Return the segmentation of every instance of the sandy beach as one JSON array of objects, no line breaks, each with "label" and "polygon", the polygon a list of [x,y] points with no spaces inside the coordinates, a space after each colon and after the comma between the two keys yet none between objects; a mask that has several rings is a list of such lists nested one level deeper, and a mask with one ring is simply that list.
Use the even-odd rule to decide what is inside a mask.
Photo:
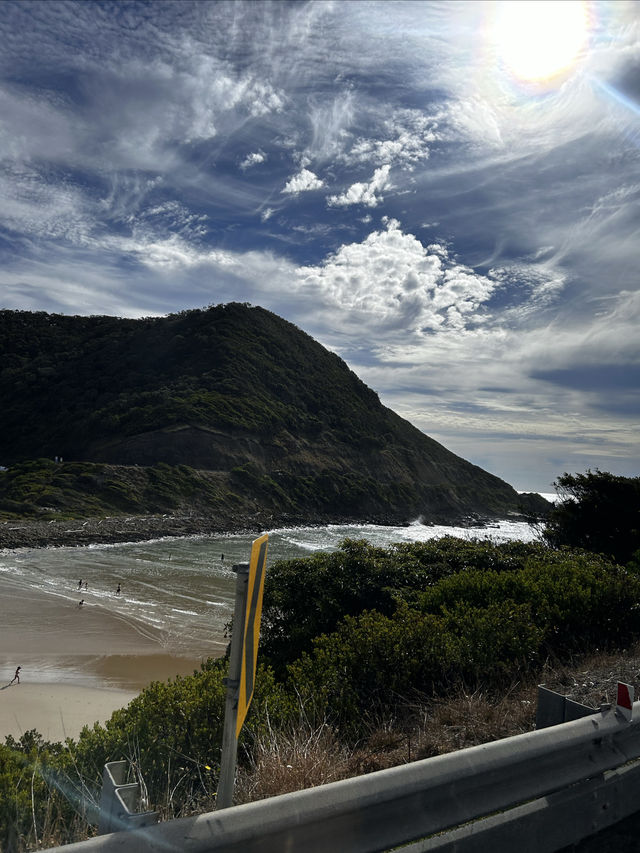
[{"label": "sandy beach", "polygon": [[[79,608],[75,601],[22,588],[4,577],[0,586],[0,606],[3,615],[0,626],[0,743],[9,734],[16,737],[35,727],[46,740],[62,740],[67,737],[76,738],[83,726],[106,721],[116,709],[125,706],[144,686],[152,681],[190,674],[200,666],[201,660],[169,654],[162,648],[161,639],[148,628],[124,619],[98,606],[89,605]],[[21,666],[20,683],[9,684],[17,666]]]},{"label": "sandy beach", "polygon": [[136,693],[124,690],[85,687],[68,684],[40,683],[23,683],[0,687],[0,729],[1,741],[9,734],[17,739],[26,731],[35,729],[48,741],[63,741],[68,737],[77,738],[83,726],[99,722],[104,723],[115,710],[126,705],[135,697]]}]

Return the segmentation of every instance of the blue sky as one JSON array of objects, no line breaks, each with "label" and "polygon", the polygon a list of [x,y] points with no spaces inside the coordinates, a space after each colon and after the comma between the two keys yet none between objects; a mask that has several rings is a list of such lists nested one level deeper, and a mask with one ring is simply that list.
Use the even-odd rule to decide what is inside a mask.
[{"label": "blue sky", "polygon": [[597,468],[638,477],[640,402],[640,3],[538,2],[230,2],[5,2],[0,17],[0,254],[0,308],[146,317],[234,300],[263,306],[290,320],[335,352],[392,408],[445,446],[520,488],[545,491],[559,474]]}]

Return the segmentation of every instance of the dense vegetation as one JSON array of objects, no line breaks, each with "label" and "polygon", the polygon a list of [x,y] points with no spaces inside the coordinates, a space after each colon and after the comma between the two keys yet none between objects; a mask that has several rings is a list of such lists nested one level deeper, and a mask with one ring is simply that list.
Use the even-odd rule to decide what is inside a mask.
[{"label": "dense vegetation", "polygon": [[73,518],[132,512],[164,512],[178,509],[192,512],[210,509],[221,512],[233,499],[227,480],[206,472],[198,472],[188,466],[169,466],[163,463],[144,468],[81,462],[58,463],[45,458],[17,463],[7,470],[0,472],[0,517],[13,518]]},{"label": "dense vegetation", "polygon": [[[110,317],[76,317],[0,310],[0,432],[2,439],[0,465],[9,466],[41,458],[157,469],[161,463],[179,470],[171,476],[182,478],[181,466],[227,476],[226,492],[270,510],[327,515],[410,520],[423,514],[428,519],[460,517],[473,513],[496,517],[525,508],[534,512],[546,509],[541,497],[520,497],[508,484],[456,456],[380,404],[377,396],[336,356],[293,325],[262,308],[230,304],[163,317],[129,320]],[[130,471],[110,472],[112,491],[126,503]],[[75,479],[74,491],[95,494],[91,477]],[[152,512],[151,505],[137,499],[126,511]],[[86,503],[86,511],[102,511],[104,493],[97,504]],[[40,506],[57,506],[41,494],[34,503]],[[207,488],[197,492],[197,499],[208,506]]]},{"label": "dense vegetation", "polygon": [[356,471],[310,475],[279,471],[272,476],[249,462],[226,471],[197,470],[187,465],[169,465],[163,461],[151,466],[128,466],[86,462],[61,462],[43,458],[19,462],[0,472],[0,520],[15,519],[58,520],[76,518],[97,518],[122,514],[148,515],[162,513],[172,513],[215,521],[215,529],[240,529],[259,521],[262,526],[283,523],[318,523],[350,519],[372,519],[389,523],[406,520],[404,509],[411,501],[418,501],[416,488],[407,484],[383,483]]},{"label": "dense vegetation", "polygon": [[[516,542],[498,545],[447,538],[420,544],[400,544],[384,550],[362,541],[345,541],[338,552],[292,561],[280,561],[269,567],[265,591],[261,661],[255,698],[241,740],[240,763],[250,761],[259,734],[294,726],[302,719],[315,725],[329,726],[341,744],[359,741],[385,720],[398,719],[456,685],[500,694],[518,679],[536,675],[546,659],[565,660],[576,652],[621,647],[640,636],[640,574],[593,553]],[[76,742],[45,745],[34,732],[0,747],[0,844],[6,853],[34,844],[34,834],[56,826],[58,842],[70,840],[91,814],[87,804],[96,798],[105,761],[128,757],[147,788],[150,804],[169,817],[211,807],[219,767],[226,661],[211,661],[193,676],[147,687],[128,707],[115,713],[107,725],[84,730]]]},{"label": "dense vegetation", "polygon": [[[211,427],[233,427],[270,435],[284,423],[304,433],[318,431],[324,422],[379,442],[367,417],[369,405],[378,399],[341,361],[291,325],[266,311],[232,303],[207,310],[188,311],[167,317],[129,320],[112,317],[84,317],[8,311],[0,312],[1,387],[4,398],[13,400],[4,413],[3,431],[9,461],[35,455],[60,455],[71,458],[94,443],[125,435],[132,435],[194,421]],[[39,419],[32,423],[34,401],[38,401]]]},{"label": "dense vegetation", "polygon": [[565,473],[557,479],[554,485],[561,499],[556,505],[548,518],[545,529],[545,538],[553,546],[581,547],[605,555],[618,562],[626,564],[636,555],[636,560],[640,565],[640,477],[629,478],[605,472],[588,470],[585,474],[572,475]]}]

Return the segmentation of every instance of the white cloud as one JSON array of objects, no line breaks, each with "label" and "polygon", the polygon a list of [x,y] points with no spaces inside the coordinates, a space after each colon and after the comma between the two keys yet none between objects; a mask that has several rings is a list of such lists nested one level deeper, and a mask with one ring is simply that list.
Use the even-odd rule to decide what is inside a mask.
[{"label": "white cloud", "polygon": [[441,246],[437,252],[426,249],[414,235],[403,233],[397,220],[386,220],[386,230],[372,232],[363,242],[344,245],[320,266],[299,268],[297,272],[301,289],[313,295],[312,299],[336,316],[333,321],[341,329],[351,328],[354,332],[364,324],[381,332],[388,330],[394,334],[400,327],[408,337],[421,336],[439,329],[459,330],[474,327],[485,320],[484,307],[496,286],[496,282],[488,277],[478,275],[468,268],[452,260]]},{"label": "white cloud", "polygon": [[277,92],[270,83],[263,81],[251,81],[251,83],[247,88],[247,98],[251,115],[255,117],[267,115],[269,113],[282,111],[284,104],[284,98],[282,94]]},{"label": "white cloud", "polygon": [[24,233],[30,238],[62,239],[78,245],[86,245],[93,229],[93,222],[90,212],[92,205],[79,188],[67,182],[49,183],[46,178],[31,166],[19,166],[0,174],[0,195],[4,199],[0,209],[0,224],[11,230]]},{"label": "white cloud", "polygon": [[164,202],[142,210],[137,217],[130,216],[128,220],[134,227],[139,229],[143,226],[151,233],[180,235],[182,238],[196,240],[205,236],[209,232],[206,223],[208,219],[207,215],[192,213],[183,203],[174,200]]},{"label": "white cloud", "polygon": [[383,199],[381,192],[390,187],[389,173],[390,169],[390,165],[385,165],[375,170],[373,177],[368,183],[360,182],[352,184],[343,194],[339,195],[330,196],[326,202],[331,206],[347,206],[355,204],[362,204],[369,207],[376,207]]},{"label": "white cloud", "polygon": [[308,169],[304,168],[289,180],[281,192],[287,194],[292,194],[296,195],[301,192],[316,190],[324,186],[324,182]]},{"label": "white cloud", "polygon": [[265,153],[261,151],[249,153],[240,164],[240,169],[245,170],[251,167],[262,163],[266,161],[267,157]]},{"label": "white cloud", "polygon": [[213,265],[219,267],[225,267],[234,266],[237,262],[234,253],[217,250],[202,250],[175,233],[164,239],[157,238],[143,233],[137,233],[131,238],[112,241],[112,246],[135,257],[141,264],[161,272],[198,266]]},{"label": "white cloud", "polygon": [[419,163],[427,160],[430,155],[430,145],[437,140],[437,123],[417,111],[401,110],[396,112],[392,118],[384,121],[376,136],[360,137],[354,142],[349,150],[342,154],[341,158],[346,164],[363,163],[398,165],[411,170]]},{"label": "white cloud", "polygon": [[0,125],[0,154],[3,160],[9,160],[19,163],[27,162],[33,158],[57,162],[62,161],[74,150],[75,144],[73,126],[62,104],[51,103],[41,96],[32,95],[26,98],[13,94],[9,89],[0,89],[0,113],[6,118]]}]

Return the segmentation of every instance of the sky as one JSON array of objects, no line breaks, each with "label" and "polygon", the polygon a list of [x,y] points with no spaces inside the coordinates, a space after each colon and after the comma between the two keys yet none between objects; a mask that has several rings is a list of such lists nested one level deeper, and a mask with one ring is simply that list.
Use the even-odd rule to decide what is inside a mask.
[{"label": "sky", "polygon": [[549,491],[558,475],[597,469],[627,476],[640,476],[640,2],[349,1],[324,2],[90,2],[3,0],[0,26],[0,309],[145,318],[232,301],[262,306],[289,320],[343,358],[384,403],[447,448],[523,490]]}]

